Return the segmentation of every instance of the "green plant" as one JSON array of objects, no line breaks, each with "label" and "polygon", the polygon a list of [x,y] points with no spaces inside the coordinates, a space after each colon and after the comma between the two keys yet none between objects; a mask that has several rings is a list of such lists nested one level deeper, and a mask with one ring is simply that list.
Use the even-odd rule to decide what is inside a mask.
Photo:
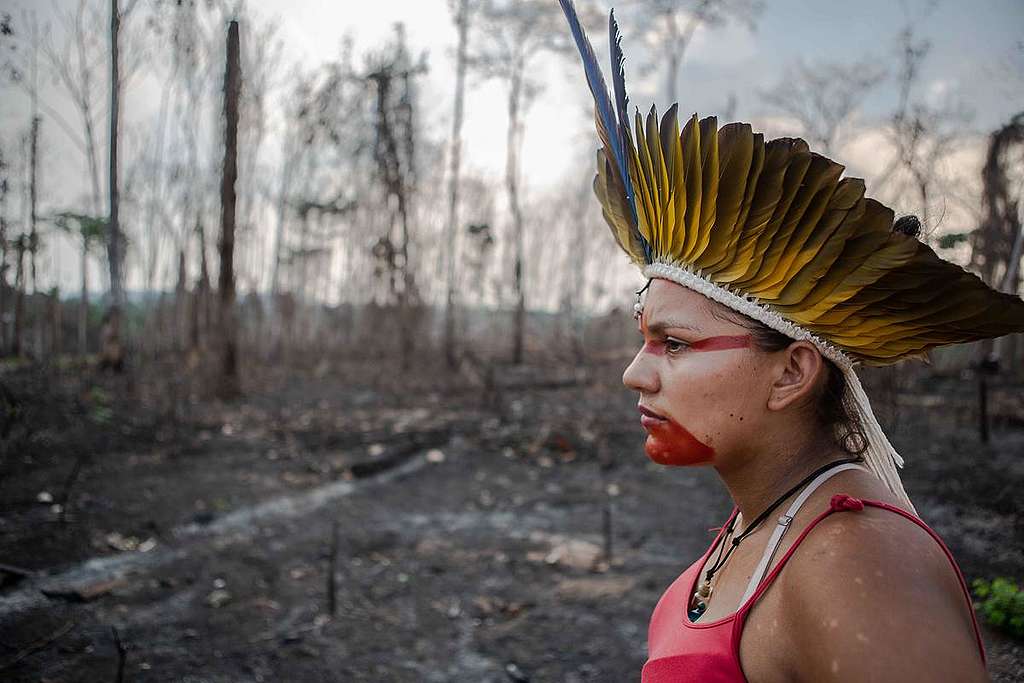
[{"label": "green plant", "polygon": [[108,424],[112,421],[114,414],[110,405],[112,398],[110,394],[103,388],[94,386],[89,389],[84,398],[87,408],[87,412],[88,418],[97,424],[104,425]]},{"label": "green plant", "polygon": [[940,249],[952,249],[964,242],[968,241],[969,237],[968,233],[948,233],[939,237],[938,245]]},{"label": "green plant", "polygon": [[1003,577],[998,577],[990,581],[983,579],[977,579],[973,581],[972,586],[975,594],[980,601],[977,609],[988,623],[1018,638],[1024,638],[1024,592],[1010,579]]}]

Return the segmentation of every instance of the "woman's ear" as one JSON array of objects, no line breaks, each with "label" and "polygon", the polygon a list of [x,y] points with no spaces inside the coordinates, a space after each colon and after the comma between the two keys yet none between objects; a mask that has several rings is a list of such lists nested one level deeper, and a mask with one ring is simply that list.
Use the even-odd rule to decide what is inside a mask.
[{"label": "woman's ear", "polygon": [[823,361],[819,351],[810,342],[796,341],[778,353],[778,364],[776,368],[775,378],[770,388],[767,406],[769,410],[782,410],[792,405],[797,405],[811,399],[823,369]]}]

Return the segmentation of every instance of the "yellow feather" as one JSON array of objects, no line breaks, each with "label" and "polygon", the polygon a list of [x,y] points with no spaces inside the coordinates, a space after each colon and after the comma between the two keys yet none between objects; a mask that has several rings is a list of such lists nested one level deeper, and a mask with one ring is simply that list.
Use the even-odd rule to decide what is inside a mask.
[{"label": "yellow feather", "polygon": [[684,164],[684,182],[687,206],[683,229],[685,234],[684,245],[678,256],[690,253],[696,241],[696,235],[699,224],[702,200],[701,193],[702,188],[700,128],[697,115],[693,114],[683,129],[681,136]]},{"label": "yellow feather", "polygon": [[712,265],[717,263],[723,258],[736,224],[742,206],[753,155],[753,137],[749,124],[729,124],[718,131],[718,153],[719,175],[715,225],[709,231],[707,244],[701,254],[694,261],[697,267],[707,269]]},{"label": "yellow feather", "polygon": [[701,209],[694,246],[684,257],[689,262],[697,261],[708,245],[716,219],[719,172],[717,121],[716,117],[708,117],[700,121],[702,186],[701,193]]}]

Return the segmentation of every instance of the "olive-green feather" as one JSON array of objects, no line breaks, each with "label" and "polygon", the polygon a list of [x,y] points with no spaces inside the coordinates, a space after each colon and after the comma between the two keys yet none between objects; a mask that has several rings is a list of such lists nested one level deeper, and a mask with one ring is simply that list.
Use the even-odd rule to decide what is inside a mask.
[{"label": "olive-green feather", "polygon": [[683,222],[683,229],[685,233],[684,245],[679,254],[679,260],[685,260],[685,255],[691,252],[697,240],[697,234],[701,213],[703,181],[701,163],[701,144],[700,127],[697,115],[693,114],[682,130],[680,138],[683,153],[684,171],[684,181],[687,204],[686,216]]},{"label": "olive-green feather", "polygon": [[704,250],[693,262],[701,270],[710,270],[711,266],[720,262],[724,256],[737,222],[741,210],[753,159],[754,149],[753,135],[750,126],[746,124],[728,124],[718,132],[718,155],[719,175],[715,224],[709,232],[709,238]]}]

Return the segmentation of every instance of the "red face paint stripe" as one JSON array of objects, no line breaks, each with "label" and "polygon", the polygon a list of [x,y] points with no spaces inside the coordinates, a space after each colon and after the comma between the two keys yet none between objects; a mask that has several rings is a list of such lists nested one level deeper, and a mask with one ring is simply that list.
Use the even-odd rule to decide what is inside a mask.
[{"label": "red face paint stripe", "polygon": [[710,337],[689,344],[689,349],[695,351],[715,351],[732,349],[749,348],[751,341],[750,335],[744,335],[732,336],[725,335]]},{"label": "red face paint stripe", "polygon": [[642,350],[647,353],[658,356],[661,356],[665,354],[665,348],[664,344],[650,342],[646,342]]}]

